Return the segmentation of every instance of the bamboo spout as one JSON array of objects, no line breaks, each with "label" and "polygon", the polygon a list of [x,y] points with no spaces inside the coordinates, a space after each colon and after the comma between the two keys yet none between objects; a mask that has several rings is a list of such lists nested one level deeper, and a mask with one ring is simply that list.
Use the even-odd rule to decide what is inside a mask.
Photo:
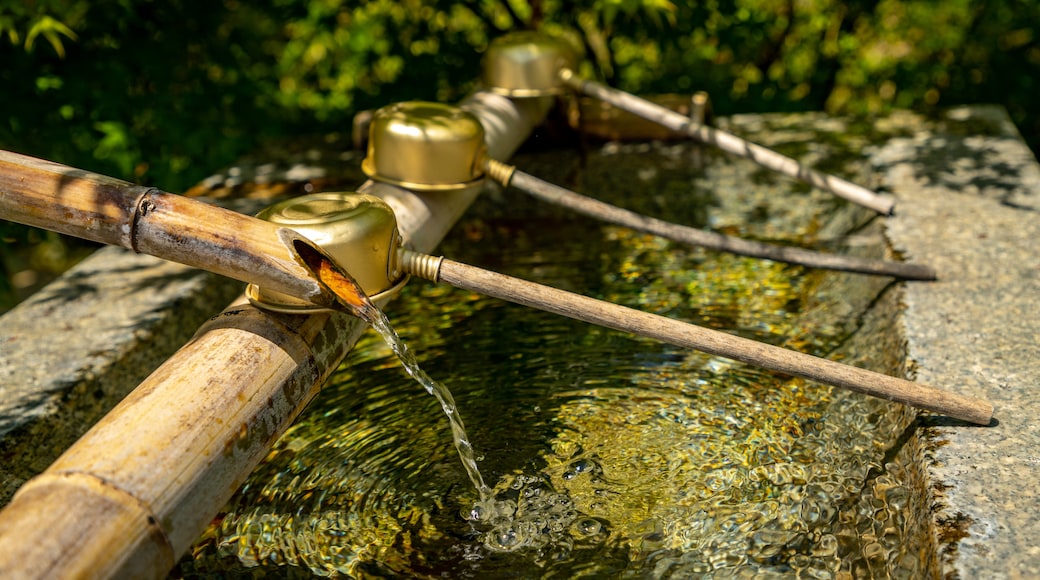
[{"label": "bamboo spout", "polygon": [[0,219],[5,219],[131,250],[206,270],[245,282],[251,282],[323,306],[333,306],[334,299],[314,278],[310,269],[301,263],[295,247],[300,243],[320,252],[313,243],[290,229],[189,198],[131,184],[117,179],[6,151],[0,151]]}]

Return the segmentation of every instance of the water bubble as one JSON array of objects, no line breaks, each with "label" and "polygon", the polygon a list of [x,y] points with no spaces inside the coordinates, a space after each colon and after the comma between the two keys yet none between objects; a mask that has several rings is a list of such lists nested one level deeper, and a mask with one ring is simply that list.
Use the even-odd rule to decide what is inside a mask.
[{"label": "water bubble", "polygon": [[592,471],[596,468],[596,464],[588,459],[582,459],[572,463],[570,466],[576,473],[582,473]]},{"label": "water bubble", "polygon": [[495,540],[498,546],[502,549],[508,550],[516,547],[520,542],[520,536],[514,528],[506,528],[508,529],[498,531],[495,535]]},{"label": "water bubble", "polygon": [[524,497],[528,499],[538,497],[542,492],[542,488],[539,486],[530,486],[524,488],[522,493]]},{"label": "water bubble", "polygon": [[577,525],[578,531],[584,535],[589,536],[597,534],[602,530],[603,526],[598,520],[592,518],[588,518],[579,521]]}]

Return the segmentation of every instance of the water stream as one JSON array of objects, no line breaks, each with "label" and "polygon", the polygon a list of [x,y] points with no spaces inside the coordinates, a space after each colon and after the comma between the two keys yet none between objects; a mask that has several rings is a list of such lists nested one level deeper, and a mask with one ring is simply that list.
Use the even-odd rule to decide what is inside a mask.
[{"label": "water stream", "polygon": [[[549,481],[540,476],[520,476],[510,481],[507,489],[496,494],[484,481],[462,419],[450,390],[444,385],[433,380],[420,366],[416,358],[394,330],[385,314],[377,309],[370,321],[372,327],[397,356],[407,373],[436,398],[450,424],[453,442],[465,470],[479,497],[469,510],[461,510],[464,518],[482,525],[483,544],[492,550],[509,552],[523,548],[540,547],[551,541],[559,541],[559,536],[575,531],[581,536],[589,538],[603,535],[606,530],[605,523],[592,517],[580,517],[568,495],[552,491]],[[577,476],[592,477],[599,467],[591,460],[580,459],[573,463],[565,476],[569,479]]]},{"label": "water stream", "polygon": [[[484,545],[492,550],[511,551],[522,548],[544,545],[548,539],[567,531],[575,522],[578,516],[568,495],[552,492],[547,481],[540,477],[521,477],[514,480],[507,492],[496,496],[486,484],[482,476],[462,418],[450,390],[446,386],[435,381],[421,368],[416,358],[393,328],[386,315],[367,299],[359,286],[327,260],[318,257],[318,276],[338,297],[343,304],[367,321],[396,355],[407,373],[437,400],[451,427],[452,440],[464,468],[478,494],[478,500],[464,517],[491,527],[484,532]],[[595,536],[606,530],[602,522],[594,518],[584,518],[575,526],[581,536]],[[598,470],[594,462],[582,459],[574,463],[567,478]]]},{"label": "water stream", "polygon": [[[931,547],[918,531],[927,517],[905,432],[914,414],[895,404],[592,326],[444,286],[413,281],[395,301],[389,315],[398,333],[415,351],[401,357],[415,376],[421,364],[450,386],[455,396],[420,397],[393,350],[376,334],[366,335],[298,422],[284,435],[182,562],[176,573],[186,577],[550,577],[915,577],[928,574]],[[902,348],[889,326],[900,296],[890,280],[828,273],[694,249],[579,218],[520,196],[485,195],[439,249],[444,254],[482,267],[888,373],[901,373]],[[554,152],[528,154],[517,160],[522,169],[632,209],[736,235],[879,257],[884,242],[870,218],[824,196],[691,146],[612,145],[579,159]],[[822,154],[832,140],[801,128],[761,127],[764,135],[795,134],[786,152],[840,173],[847,166]],[[468,437],[445,420],[464,412]],[[452,438],[475,442],[455,449]]]},{"label": "water stream", "polygon": [[430,378],[394,329],[386,315],[366,296],[364,291],[353,277],[316,249],[305,243],[295,241],[294,246],[297,259],[308,265],[316,278],[332,296],[339,308],[368,322],[395,354],[409,375],[437,400],[451,427],[452,440],[465,470],[478,493],[480,498],[474,513],[481,512],[492,507],[489,489],[482,477],[461,416],[449,389]]},{"label": "water stream", "polygon": [[428,376],[419,365],[417,360],[394,330],[385,314],[380,311],[378,316],[371,321],[372,327],[392,349],[409,375],[422,385],[425,390],[436,398],[451,427],[453,443],[461,460],[462,465],[479,495],[477,506],[482,510],[492,501],[490,488],[485,484],[477,463],[473,447],[466,432],[465,425],[450,391],[446,386],[435,381]]}]

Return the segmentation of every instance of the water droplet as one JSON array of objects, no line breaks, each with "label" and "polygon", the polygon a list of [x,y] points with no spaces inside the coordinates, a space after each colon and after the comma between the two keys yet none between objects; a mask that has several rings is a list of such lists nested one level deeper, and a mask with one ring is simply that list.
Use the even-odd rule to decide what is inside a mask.
[{"label": "water droplet", "polygon": [[581,459],[572,463],[569,468],[573,469],[576,473],[582,473],[591,471],[595,469],[596,465],[595,463],[589,460],[585,459]]}]

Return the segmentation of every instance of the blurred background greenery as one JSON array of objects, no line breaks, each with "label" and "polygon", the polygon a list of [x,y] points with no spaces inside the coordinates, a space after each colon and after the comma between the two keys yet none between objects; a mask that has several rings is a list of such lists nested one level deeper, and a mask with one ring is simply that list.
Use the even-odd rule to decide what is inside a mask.
[{"label": "blurred background greenery", "polygon": [[[817,110],[868,116],[899,107],[927,111],[958,104],[995,103],[1005,105],[1035,152],[1040,144],[1040,38],[1040,4],[1032,0],[862,1],[812,0],[715,0],[679,2],[664,0],[368,0],[161,0],[0,0],[0,147],[173,191],[184,190],[269,138],[348,131],[355,112],[410,98],[454,102],[471,89],[488,41],[508,31],[533,28],[564,36],[585,51],[584,73],[631,92],[646,93],[709,91],[715,113]],[[43,278],[82,256],[85,249],[58,236],[0,221],[0,313]]]}]

